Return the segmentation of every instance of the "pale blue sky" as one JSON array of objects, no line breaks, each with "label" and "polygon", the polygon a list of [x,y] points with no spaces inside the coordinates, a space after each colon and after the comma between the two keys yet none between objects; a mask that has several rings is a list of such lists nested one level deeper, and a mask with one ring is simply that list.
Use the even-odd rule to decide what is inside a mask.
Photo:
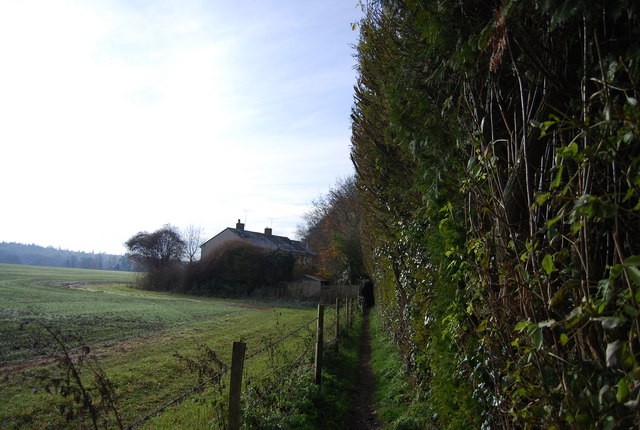
[{"label": "pale blue sky", "polygon": [[353,173],[349,159],[350,113],[355,78],[353,48],[359,34],[350,27],[362,16],[356,0],[208,0],[119,1],[115,0],[4,0],[0,2],[0,178],[2,185],[2,209],[0,213],[0,241],[14,241],[86,251],[124,253],[123,242],[140,230],[155,230],[165,224],[202,226],[208,237],[246,217],[247,229],[257,231],[273,224],[274,234],[292,236],[311,200],[328,190],[337,179]]}]

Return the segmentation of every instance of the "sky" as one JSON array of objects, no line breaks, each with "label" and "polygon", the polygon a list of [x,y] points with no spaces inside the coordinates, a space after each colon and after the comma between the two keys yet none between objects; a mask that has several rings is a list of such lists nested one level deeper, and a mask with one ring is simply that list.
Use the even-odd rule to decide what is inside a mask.
[{"label": "sky", "polygon": [[0,241],[28,243],[86,252],[125,253],[124,242],[139,231],[153,231],[168,223],[181,229],[191,225],[203,228],[204,241],[241,219],[252,232],[272,226],[274,234],[292,237],[314,198],[326,193],[336,181],[354,173],[350,160],[350,112],[356,78],[354,49],[359,33],[351,28],[363,16],[356,0],[1,0],[0,9]]}]

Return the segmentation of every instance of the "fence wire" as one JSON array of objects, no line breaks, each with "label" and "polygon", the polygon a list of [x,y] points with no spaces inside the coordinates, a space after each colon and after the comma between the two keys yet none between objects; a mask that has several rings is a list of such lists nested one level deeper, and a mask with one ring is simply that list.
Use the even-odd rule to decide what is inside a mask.
[{"label": "fence wire", "polygon": [[[163,412],[168,408],[180,402],[189,396],[200,391],[208,384],[216,381],[230,370],[230,368],[226,368],[226,369],[206,380],[191,388],[162,406],[161,406],[126,427],[125,430],[130,430],[142,424],[151,418]],[[244,358],[245,362],[250,359],[255,357],[264,352],[277,345],[317,321],[317,317],[316,317],[289,333],[263,347],[257,351]],[[294,367],[290,367],[287,371],[292,369]]]},{"label": "fence wire", "polygon": [[210,378],[193,387],[172,400],[141,418],[136,421],[125,428],[125,430],[129,430],[145,422],[156,415],[161,413],[169,407],[178,403],[185,399],[187,397],[203,389],[205,385],[219,380],[221,376],[222,376],[228,372],[230,368],[226,368],[226,369],[222,371]]},{"label": "fence wire", "polygon": [[319,319],[316,317],[293,331],[282,337],[272,342],[255,352],[246,357],[245,358],[245,362],[246,361],[268,350],[274,346],[282,342],[316,321]]},{"label": "fence wire", "polygon": [[285,377],[288,376],[293,369],[300,367],[305,358],[305,356],[309,354],[309,350],[305,350],[291,365],[284,369],[275,381],[256,399],[248,406],[244,408],[244,412],[250,411],[252,409],[267,395],[272,392]]}]

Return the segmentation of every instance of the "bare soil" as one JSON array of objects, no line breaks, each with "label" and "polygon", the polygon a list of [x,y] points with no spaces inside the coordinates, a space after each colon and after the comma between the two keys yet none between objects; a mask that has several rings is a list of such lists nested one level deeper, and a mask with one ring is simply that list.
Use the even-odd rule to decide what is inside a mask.
[{"label": "bare soil", "polygon": [[376,430],[380,428],[373,406],[373,397],[375,385],[375,381],[371,366],[371,341],[370,322],[368,309],[365,309],[363,316],[362,334],[357,377],[357,390],[353,399],[354,409],[353,420],[350,426],[351,430]]},{"label": "bare soil", "polygon": [[[151,337],[141,337],[113,343],[91,346],[91,352],[89,357],[98,359],[102,359],[117,354],[125,353],[141,347],[141,344],[146,341],[152,341]],[[51,356],[44,356],[25,360],[15,363],[0,365],[0,378],[7,378],[14,376],[27,370],[39,367],[50,366],[57,363],[62,356],[60,355],[55,355]],[[70,356],[74,359],[80,355],[80,348],[75,348],[70,351]]]}]

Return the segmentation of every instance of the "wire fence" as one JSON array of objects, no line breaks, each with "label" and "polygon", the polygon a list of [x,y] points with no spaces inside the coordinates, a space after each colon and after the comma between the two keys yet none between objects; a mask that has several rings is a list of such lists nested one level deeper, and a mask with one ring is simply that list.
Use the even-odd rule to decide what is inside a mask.
[{"label": "wire fence", "polygon": [[263,347],[255,352],[244,358],[246,362],[247,361],[265,352],[286,340],[302,330],[307,327],[311,324],[317,321],[317,318],[314,318],[291,332],[285,335]]},{"label": "wire fence", "polygon": [[256,406],[281,383],[290,372],[297,368],[301,366],[305,358],[310,355],[310,351],[305,350],[290,365],[286,367],[270,385],[264,389],[264,391],[245,408],[243,412],[247,412],[251,410]]},{"label": "wire fence", "polygon": [[[320,334],[316,331],[302,332],[312,324],[318,322],[319,318],[317,317],[310,320],[293,330],[261,347],[247,356],[242,358],[242,372],[247,372],[243,364],[269,351],[273,352],[276,348],[285,345],[285,341],[290,341],[294,336],[299,335],[303,336],[299,341],[303,344],[298,346],[302,352],[286,364],[282,366],[273,366],[273,372],[262,380],[268,385],[260,390],[254,390],[258,397],[248,400],[248,404],[243,411],[244,415],[256,407],[270,394],[294,371],[302,367],[313,351],[308,344],[313,335],[316,337]],[[340,330],[351,322],[349,313],[353,313],[353,307],[342,309],[338,300],[337,305],[323,306],[328,312],[323,324],[318,328],[322,330],[322,338],[326,344],[338,343]],[[131,430],[145,423],[150,419],[163,413],[166,409],[183,401],[194,394],[202,392],[208,384],[219,383],[222,377],[231,371],[231,366],[226,366],[223,370],[192,387],[124,428],[127,430]],[[242,392],[247,394],[246,390]]]},{"label": "wire fence", "polygon": [[125,428],[126,430],[130,430],[142,424],[155,416],[160,414],[168,408],[179,403],[188,397],[203,390],[206,385],[218,381],[224,374],[228,373],[229,369],[228,367],[211,378],[200,383],[179,395],[175,398],[139,419]]}]

